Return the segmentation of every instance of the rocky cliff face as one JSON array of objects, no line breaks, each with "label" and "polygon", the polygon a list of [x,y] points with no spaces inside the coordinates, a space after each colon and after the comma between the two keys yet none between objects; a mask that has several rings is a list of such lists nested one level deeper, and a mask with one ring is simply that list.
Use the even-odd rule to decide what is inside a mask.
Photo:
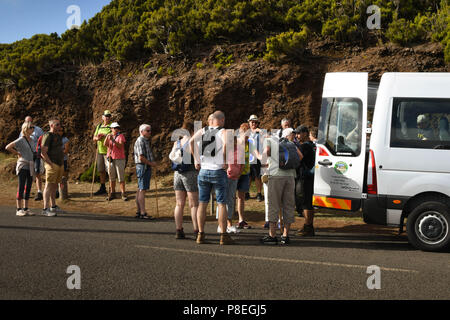
[{"label": "rocky cliff face", "polygon": [[[265,47],[263,41],[233,45],[204,48],[187,59],[173,58],[163,55],[155,56],[147,63],[121,63],[113,60],[99,65],[69,66],[42,74],[38,83],[26,89],[0,88],[0,149],[17,137],[21,123],[27,114],[33,116],[36,124],[47,130],[48,119],[56,117],[61,120],[71,143],[70,165],[72,178],[78,178],[93,161],[95,150],[92,135],[96,125],[100,123],[103,110],[107,109],[113,111],[113,120],[120,123],[127,139],[128,167],[134,166],[132,155],[133,144],[138,135],[138,126],[143,123],[152,124],[152,143],[157,160],[162,160],[162,170],[168,170],[170,165],[168,157],[172,144],[170,140],[172,131],[180,127],[184,121],[202,120],[205,124],[208,115],[219,108],[226,113],[226,127],[236,128],[252,114],[257,114],[261,119],[261,127],[267,129],[278,128],[280,120],[284,117],[292,118],[295,126],[301,124],[314,125],[318,122],[321,100],[321,92],[325,73],[336,71],[360,71],[369,72],[371,80],[378,80],[384,72],[436,71],[448,72],[450,68],[444,65],[442,50],[439,45],[426,45],[410,48],[387,46],[368,48],[350,47],[340,47],[328,42],[317,42],[311,43],[302,61],[271,64],[259,58]],[[229,66],[215,67],[220,52],[232,56],[233,61]]]}]

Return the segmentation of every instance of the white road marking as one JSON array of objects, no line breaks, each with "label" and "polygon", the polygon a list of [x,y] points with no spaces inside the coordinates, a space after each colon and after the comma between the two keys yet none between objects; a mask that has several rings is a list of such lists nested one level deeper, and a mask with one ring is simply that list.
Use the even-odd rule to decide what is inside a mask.
[{"label": "white road marking", "polygon": [[[151,249],[164,251],[168,251],[191,254],[199,254],[215,256],[224,257],[245,259],[252,260],[258,260],[276,262],[290,263],[303,264],[318,265],[335,267],[354,268],[360,268],[367,269],[367,266],[361,265],[345,264],[329,262],[312,261],[308,260],[287,259],[244,255],[234,254],[221,253],[208,251],[192,250],[172,248],[151,246],[141,245],[136,245],[135,248]],[[384,267],[380,267],[380,269],[386,271],[398,272],[415,273],[419,272],[415,270],[405,269]]]}]

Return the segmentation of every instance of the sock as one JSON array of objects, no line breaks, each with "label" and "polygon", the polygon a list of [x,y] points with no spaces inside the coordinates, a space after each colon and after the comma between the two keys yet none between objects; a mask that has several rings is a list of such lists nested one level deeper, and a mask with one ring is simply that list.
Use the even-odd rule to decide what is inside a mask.
[{"label": "sock", "polygon": [[22,208],[17,208],[16,211],[18,211],[22,210]]},{"label": "sock", "polygon": [[23,208],[24,211],[27,211],[29,209],[27,208]]}]

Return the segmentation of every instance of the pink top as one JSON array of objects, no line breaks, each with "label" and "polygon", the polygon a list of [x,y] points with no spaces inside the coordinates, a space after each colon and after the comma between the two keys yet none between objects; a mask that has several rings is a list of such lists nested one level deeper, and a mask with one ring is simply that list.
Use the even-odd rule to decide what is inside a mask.
[{"label": "pink top", "polygon": [[116,144],[117,143],[121,143],[123,144],[126,142],[125,138],[123,134],[120,134],[115,138],[116,143],[111,140],[109,140],[109,144],[107,145],[108,149],[107,157],[111,156],[113,160],[114,159],[116,160],[119,159],[125,159],[125,146],[123,145],[119,148]]}]

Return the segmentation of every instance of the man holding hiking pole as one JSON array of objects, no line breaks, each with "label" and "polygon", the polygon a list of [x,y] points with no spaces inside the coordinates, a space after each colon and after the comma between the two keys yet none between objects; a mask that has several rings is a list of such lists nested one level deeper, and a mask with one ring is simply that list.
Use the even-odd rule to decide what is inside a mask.
[{"label": "man holding hiking pole", "polygon": [[104,142],[107,135],[111,133],[111,127],[110,129],[111,119],[111,113],[109,110],[105,110],[102,116],[102,123],[97,126],[93,137],[93,141],[97,142],[97,146],[96,163],[97,168],[96,168],[100,175],[100,181],[101,185],[99,190],[93,194],[95,195],[103,195],[107,194],[106,186],[105,185],[106,177],[107,153],[107,146],[104,145]]},{"label": "man holding hiking pole", "polygon": [[154,159],[150,146],[151,130],[151,126],[147,124],[142,124],[139,128],[140,137],[136,141],[134,145],[134,158],[136,165],[136,170],[138,181],[138,190],[136,196],[136,203],[137,207],[136,218],[145,219],[154,219],[147,214],[145,207],[145,196],[146,192],[150,187],[150,182],[152,171],[152,167],[158,166]]}]

